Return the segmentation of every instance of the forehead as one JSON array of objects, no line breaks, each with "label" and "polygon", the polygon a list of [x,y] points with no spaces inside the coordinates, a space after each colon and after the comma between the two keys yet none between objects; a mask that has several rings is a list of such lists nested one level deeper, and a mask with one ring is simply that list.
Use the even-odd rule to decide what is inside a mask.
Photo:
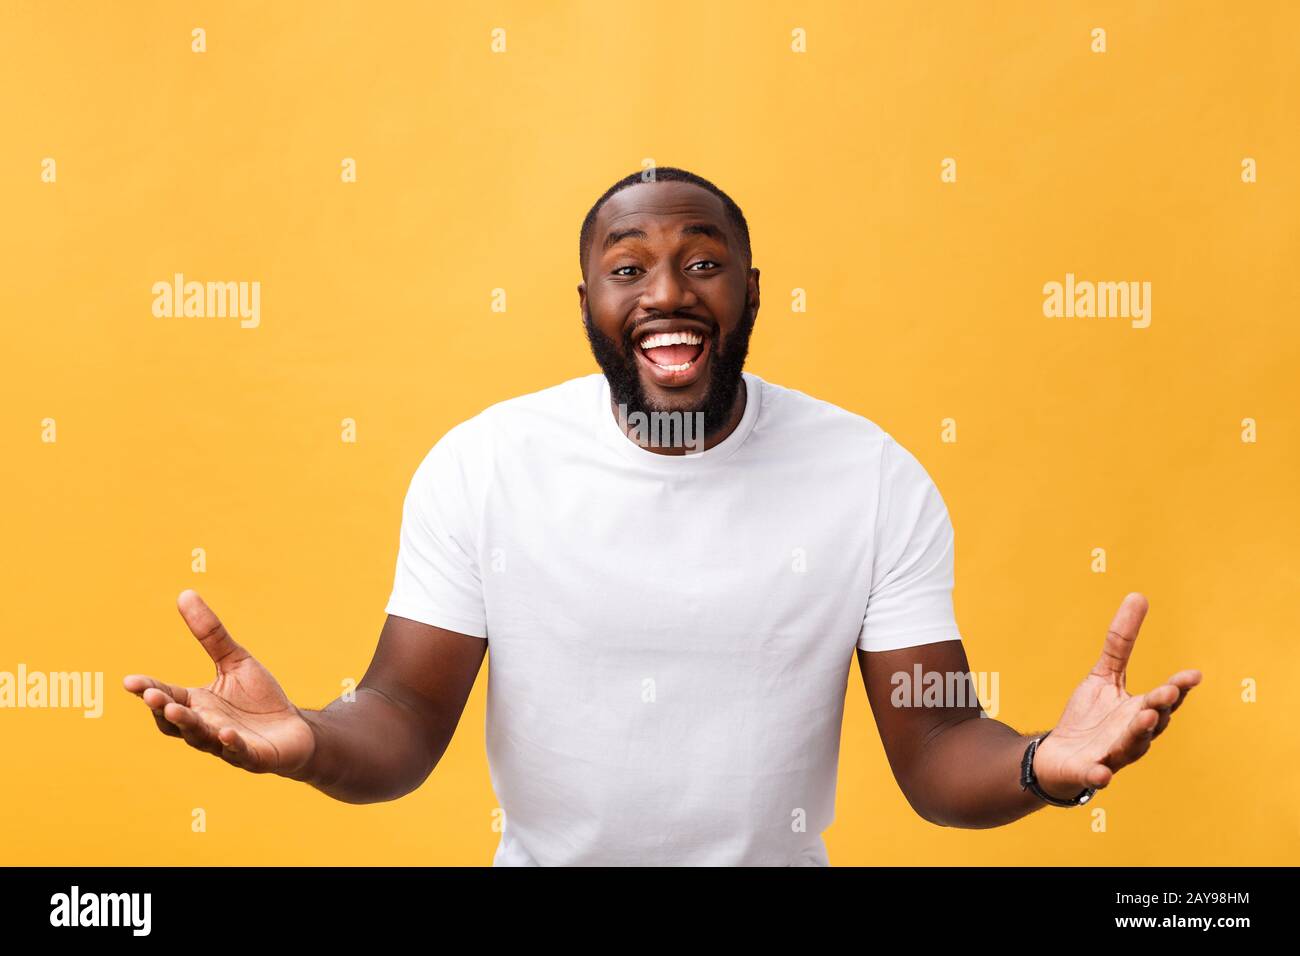
[{"label": "forehead", "polygon": [[610,196],[598,213],[593,230],[597,255],[609,232],[639,227],[648,233],[658,229],[671,229],[687,220],[714,224],[728,237],[732,237],[732,228],[721,200],[710,191],[694,184],[677,181],[639,183]]}]

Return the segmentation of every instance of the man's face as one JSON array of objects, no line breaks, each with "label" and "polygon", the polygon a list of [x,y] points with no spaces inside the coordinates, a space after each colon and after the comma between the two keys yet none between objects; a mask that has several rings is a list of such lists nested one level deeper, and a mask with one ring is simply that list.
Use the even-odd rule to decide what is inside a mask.
[{"label": "man's face", "polygon": [[706,436],[726,426],[737,396],[750,333],[759,305],[758,270],[746,267],[740,242],[719,198],[695,184],[667,181],[633,185],[612,196],[601,209],[594,224],[585,280],[578,287],[584,323],[595,358],[609,381],[613,400],[632,411],[702,412]]}]

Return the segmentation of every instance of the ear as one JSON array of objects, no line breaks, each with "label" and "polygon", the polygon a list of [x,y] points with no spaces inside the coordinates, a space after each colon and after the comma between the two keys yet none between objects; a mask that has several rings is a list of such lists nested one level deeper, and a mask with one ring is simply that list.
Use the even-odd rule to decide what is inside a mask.
[{"label": "ear", "polygon": [[751,267],[748,278],[748,285],[751,307],[754,313],[757,313],[760,302],[760,274],[759,269]]},{"label": "ear", "polygon": [[577,288],[579,299],[579,322],[585,326],[586,290],[585,280],[578,284]]}]

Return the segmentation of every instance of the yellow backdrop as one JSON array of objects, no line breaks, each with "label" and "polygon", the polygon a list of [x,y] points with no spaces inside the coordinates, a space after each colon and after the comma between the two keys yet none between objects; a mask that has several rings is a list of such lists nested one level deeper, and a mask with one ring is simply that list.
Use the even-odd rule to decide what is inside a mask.
[{"label": "yellow backdrop", "polygon": [[[321,707],[368,665],[392,579],[402,498],[416,463],[446,429],[491,403],[596,370],[579,327],[577,236],[582,215],[607,184],[647,163],[684,166],[719,183],[747,212],[764,293],[749,369],[872,418],[918,455],[945,495],[957,534],[955,604],[973,669],[999,674],[999,718],[1026,732],[1048,728],[1095,657],[1123,594],[1138,589],[1151,600],[1129,677],[1138,693],[1189,666],[1206,676],[1151,752],[1082,810],[1049,809],[989,832],[936,828],[912,814],[890,774],[855,667],[849,678],[836,821],[827,836],[833,864],[1296,864],[1300,847],[1300,780],[1295,742],[1298,426],[1300,7],[1291,3],[661,3],[627,13],[603,3],[5,3],[0,17],[0,243],[4,329],[0,670],[103,671],[105,702],[97,720],[72,709],[0,709],[0,862],[14,864],[488,864],[497,841],[483,741],[486,666],[447,757],[420,791],[387,805],[347,806],[295,782],[246,774],[163,736],[120,678],[136,671],[191,685],[209,680],[207,660],[174,609],[177,592],[194,586],[303,707]],[[1148,320],[1045,316],[1045,284],[1072,281],[1150,283]],[[157,316],[154,283],[194,280],[259,283],[258,318]]]}]

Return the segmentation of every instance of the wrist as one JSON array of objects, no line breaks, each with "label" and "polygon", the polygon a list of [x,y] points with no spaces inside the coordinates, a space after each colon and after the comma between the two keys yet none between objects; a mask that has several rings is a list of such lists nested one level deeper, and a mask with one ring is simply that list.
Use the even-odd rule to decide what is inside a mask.
[{"label": "wrist", "polygon": [[1078,795],[1080,788],[1070,786],[1062,787],[1053,781],[1050,771],[1045,779],[1041,771],[1046,762],[1042,758],[1042,751],[1044,746],[1050,746],[1047,741],[1042,741],[1036,751],[1033,760],[1033,772],[1039,788],[1052,797],[1059,800],[1072,800]]},{"label": "wrist", "polygon": [[[1080,787],[1072,783],[1054,780],[1053,768],[1060,765],[1060,759],[1054,759],[1053,754],[1056,743],[1048,740],[1051,730],[1042,735],[1030,737],[1021,762],[1020,785],[1022,790],[1030,790],[1041,800],[1050,804],[1067,807],[1080,805],[1089,802],[1096,788]],[[1048,756],[1043,760],[1039,761],[1039,751],[1046,748]],[[1046,779],[1039,776],[1039,768],[1048,769]]]},{"label": "wrist", "polygon": [[315,781],[319,773],[320,759],[323,751],[322,730],[318,720],[318,712],[305,710],[291,704],[299,717],[307,726],[311,733],[312,743],[310,751],[301,764],[294,768],[281,770],[280,775],[293,780],[315,786]]}]

